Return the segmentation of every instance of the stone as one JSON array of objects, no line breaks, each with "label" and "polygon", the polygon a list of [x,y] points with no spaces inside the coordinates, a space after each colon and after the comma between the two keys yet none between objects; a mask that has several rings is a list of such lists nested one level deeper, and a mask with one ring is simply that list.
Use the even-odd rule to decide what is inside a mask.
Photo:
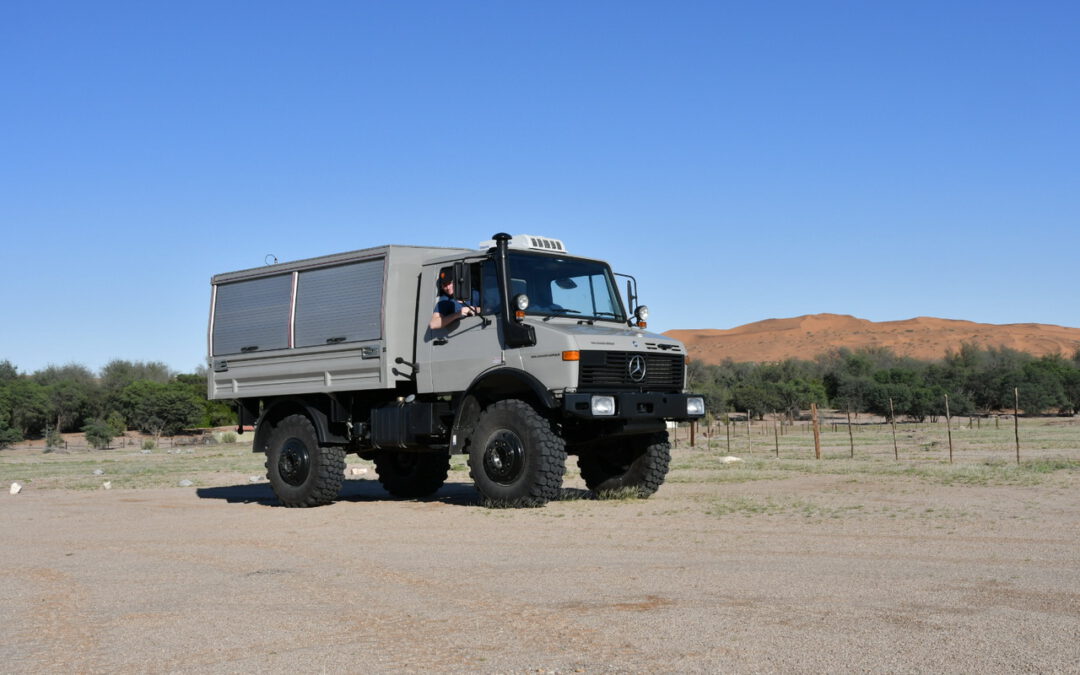
[{"label": "stone", "polygon": [[10,495],[17,495],[21,491],[23,486],[17,482],[12,482],[10,489]]},{"label": "stone", "polygon": [[365,475],[369,472],[367,468],[359,467],[351,467],[349,470],[349,475],[358,476]]},{"label": "stone", "polygon": [[726,464],[735,463],[745,461],[740,458],[732,456],[727,456],[720,459],[720,462]]},{"label": "stone", "polygon": [[112,486],[111,481],[104,481],[102,488],[106,490],[110,490]]},{"label": "stone", "polygon": [[261,482],[262,478],[261,476],[250,476],[249,478],[249,482],[252,483],[257,483]]},{"label": "stone", "polygon": [[183,479],[185,480],[182,480],[177,484],[181,487],[189,487],[193,486],[193,482],[187,479]]},{"label": "stone", "polygon": [[93,471],[93,475],[98,476],[104,475],[105,472],[101,469],[96,469]]}]

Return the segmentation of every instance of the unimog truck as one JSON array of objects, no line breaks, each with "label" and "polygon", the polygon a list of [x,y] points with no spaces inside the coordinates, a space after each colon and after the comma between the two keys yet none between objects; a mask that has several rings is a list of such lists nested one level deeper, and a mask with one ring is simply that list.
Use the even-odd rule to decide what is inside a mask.
[{"label": "unimog truck", "polygon": [[[705,414],[703,398],[686,391],[686,348],[678,341],[646,331],[647,307],[637,305],[637,282],[627,276],[625,304],[615,275],[606,262],[570,254],[560,239],[500,233],[477,249],[430,248],[392,245],[221,274],[213,277],[208,340],[210,398],[235,400],[241,429],[254,424],[254,451],[266,454],[267,477],[277,497],[288,507],[318,506],[335,500],[343,483],[346,453],[373,461],[379,481],[392,496],[420,499],[437,491],[448,477],[451,454],[467,454],[471,477],[484,501],[491,505],[536,506],[559,497],[568,454],[576,457],[585,484],[596,493],[627,490],[647,498],[664,481],[671,457],[666,422],[698,419]],[[439,278],[452,280],[455,299],[476,311],[436,331],[428,327],[439,295]]]}]

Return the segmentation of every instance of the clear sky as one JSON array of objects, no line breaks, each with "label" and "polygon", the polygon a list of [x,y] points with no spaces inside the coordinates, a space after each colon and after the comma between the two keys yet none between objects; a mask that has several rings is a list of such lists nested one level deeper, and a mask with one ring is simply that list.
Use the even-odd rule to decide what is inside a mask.
[{"label": "clear sky", "polygon": [[706,2],[679,1],[185,2],[7,0],[0,4],[0,282],[3,294],[0,354],[26,372],[72,361],[97,369],[113,358],[162,361],[182,372],[203,364],[211,274],[261,265],[268,253],[282,261],[390,243],[472,247],[499,231],[561,237],[573,252],[603,259],[636,276],[654,328],[727,328],[768,318],[830,311],[878,321],[930,316],[994,323],[1037,322],[1080,327],[1080,4],[1074,1]]}]

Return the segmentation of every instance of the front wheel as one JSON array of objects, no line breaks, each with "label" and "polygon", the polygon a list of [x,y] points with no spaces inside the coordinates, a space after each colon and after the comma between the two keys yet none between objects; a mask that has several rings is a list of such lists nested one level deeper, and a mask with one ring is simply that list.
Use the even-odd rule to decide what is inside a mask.
[{"label": "front wheel", "polygon": [[588,488],[599,495],[629,490],[641,498],[647,498],[656,492],[665,479],[670,466],[670,444],[666,432],[631,437],[599,446],[579,456],[578,465]]},{"label": "front wheel", "polygon": [[344,448],[330,446],[320,446],[314,427],[308,418],[302,415],[291,415],[280,421],[270,433],[267,445],[267,476],[275,493],[284,506],[291,507],[311,507],[330,503],[337,497],[344,477]]},{"label": "front wheel", "polygon": [[565,444],[550,422],[524,401],[511,399],[494,403],[481,413],[469,443],[469,459],[470,473],[480,494],[493,506],[540,506],[560,495],[566,460]]}]

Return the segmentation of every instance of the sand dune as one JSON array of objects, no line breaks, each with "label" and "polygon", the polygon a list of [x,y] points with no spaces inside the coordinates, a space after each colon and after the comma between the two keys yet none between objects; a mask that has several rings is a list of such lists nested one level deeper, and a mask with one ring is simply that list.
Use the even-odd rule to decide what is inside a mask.
[{"label": "sand dune", "polygon": [[897,354],[922,359],[939,359],[950,350],[957,351],[963,343],[974,343],[984,347],[1007,347],[1037,355],[1060,353],[1071,357],[1080,347],[1080,328],[1031,323],[998,325],[928,317],[919,317],[900,321],[874,322],[847,315],[817,314],[783,319],[769,319],[729,329],[676,329],[664,333],[685,342],[691,357],[709,363],[719,363],[725,360],[767,362],[792,358],[809,359],[835,348],[887,347]]}]

